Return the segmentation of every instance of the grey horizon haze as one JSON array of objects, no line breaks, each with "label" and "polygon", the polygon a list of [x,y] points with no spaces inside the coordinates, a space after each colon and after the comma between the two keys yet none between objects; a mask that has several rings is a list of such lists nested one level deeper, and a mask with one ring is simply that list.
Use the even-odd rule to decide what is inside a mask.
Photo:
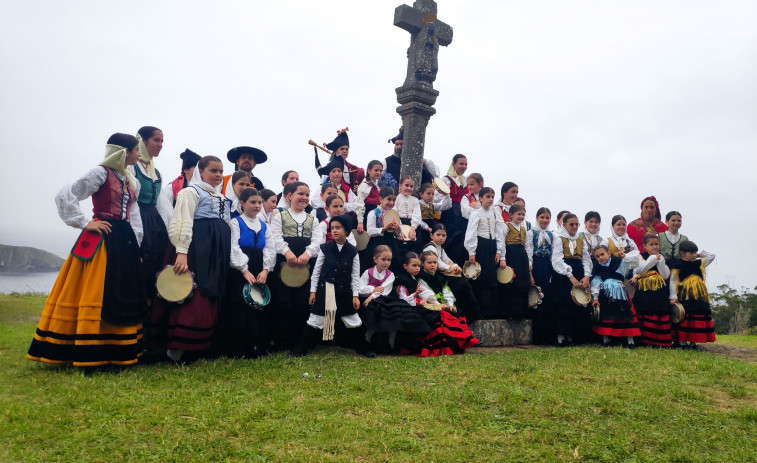
[{"label": "grey horizon haze", "polygon": [[[497,192],[505,180],[518,183],[531,221],[540,206],[583,214],[592,209],[602,213],[601,236],[609,235],[611,216],[622,213],[629,221],[638,217],[642,197],[656,195],[663,214],[674,209],[683,213],[683,233],[703,248],[719,255],[707,274],[709,288],[726,282],[737,288],[757,286],[751,235],[757,227],[754,204],[757,197],[757,3],[745,1],[523,2],[437,0],[439,17],[454,27],[454,45],[441,50],[434,88],[441,92],[426,132],[425,154],[445,172],[454,153],[468,156],[469,172],[480,172]],[[251,145],[265,150],[270,160],[253,171],[277,193],[283,171],[294,168],[313,187],[317,182],[309,139],[328,143],[340,128],[350,126],[350,161],[361,166],[392,153],[391,139],[401,124],[394,90],[405,80],[408,33],[392,25],[393,12],[402,0],[350,1],[133,1],[38,1],[3,1],[5,23],[0,33],[0,92],[1,160],[0,243],[43,248],[65,257],[79,232],[61,222],[53,200],[55,193],[100,162],[108,136],[115,132],[135,133],[144,124],[162,128],[166,143],[155,163],[167,181],[179,175],[179,154],[187,147],[200,154],[222,156],[233,146]]]}]

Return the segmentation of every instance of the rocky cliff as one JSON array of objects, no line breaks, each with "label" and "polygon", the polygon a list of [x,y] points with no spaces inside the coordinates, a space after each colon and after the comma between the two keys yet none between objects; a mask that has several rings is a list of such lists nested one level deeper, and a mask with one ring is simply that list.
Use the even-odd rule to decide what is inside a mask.
[{"label": "rocky cliff", "polygon": [[4,245],[0,244],[0,273],[16,273],[47,272],[58,271],[61,267],[65,260],[49,252],[31,247],[24,247]]}]

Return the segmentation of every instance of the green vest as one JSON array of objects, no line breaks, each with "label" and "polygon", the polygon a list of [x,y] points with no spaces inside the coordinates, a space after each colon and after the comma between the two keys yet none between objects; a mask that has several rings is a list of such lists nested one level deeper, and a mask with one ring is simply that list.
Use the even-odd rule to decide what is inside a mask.
[{"label": "green vest", "polygon": [[304,237],[310,239],[312,235],[312,231],[314,218],[311,214],[307,214],[307,218],[302,225],[298,224],[292,217],[288,209],[281,212],[282,228],[282,233],[284,238],[291,237]]}]

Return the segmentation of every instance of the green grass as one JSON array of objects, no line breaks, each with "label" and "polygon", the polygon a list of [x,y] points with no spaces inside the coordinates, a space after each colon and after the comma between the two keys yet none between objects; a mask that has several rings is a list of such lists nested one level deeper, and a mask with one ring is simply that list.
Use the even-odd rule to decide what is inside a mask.
[{"label": "green grass", "polygon": [[39,461],[344,461],[491,461],[732,462],[757,461],[757,366],[740,360],[694,351],[585,347],[558,349],[505,350],[440,358],[386,357],[365,360],[337,350],[323,350],[299,360],[277,355],[254,361],[232,360],[201,361],[189,366],[150,365],[133,367],[119,374],[84,375],[76,369],[50,367],[23,358],[45,298],[0,296],[0,461],[16,462]]},{"label": "green grass", "polygon": [[751,335],[717,335],[716,339],[716,343],[719,344],[731,345],[731,346],[748,348],[757,349],[757,336]]}]

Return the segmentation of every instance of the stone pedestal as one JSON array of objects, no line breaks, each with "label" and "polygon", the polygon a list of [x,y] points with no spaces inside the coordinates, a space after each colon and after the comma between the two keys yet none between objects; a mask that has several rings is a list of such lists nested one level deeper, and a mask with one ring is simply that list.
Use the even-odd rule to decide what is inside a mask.
[{"label": "stone pedestal", "polygon": [[479,320],[470,323],[470,327],[478,339],[482,341],[482,347],[495,347],[531,344],[533,339],[532,332],[532,324],[531,320]]}]

